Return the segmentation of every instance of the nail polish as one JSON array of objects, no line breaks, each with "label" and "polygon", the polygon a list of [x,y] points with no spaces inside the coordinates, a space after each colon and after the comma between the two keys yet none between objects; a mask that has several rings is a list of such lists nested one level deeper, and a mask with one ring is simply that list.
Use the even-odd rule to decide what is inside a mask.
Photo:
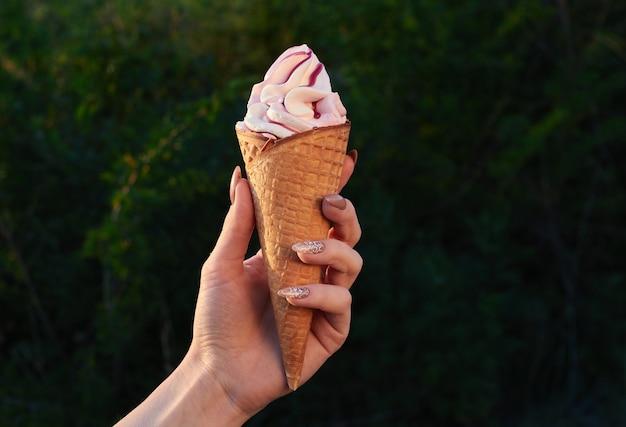
[{"label": "nail polish", "polygon": [[292,245],[292,250],[298,253],[307,254],[317,254],[322,252],[325,247],[323,243],[319,241],[304,241],[302,242],[298,242]]},{"label": "nail polish", "polygon": [[324,200],[332,206],[338,209],[343,210],[346,208],[347,204],[346,200],[341,196],[337,194],[333,194],[335,195],[328,195],[324,196]]},{"label": "nail polish", "polygon": [[242,177],[241,172],[241,168],[238,166],[236,166],[231,177],[229,188],[229,195],[231,204],[233,204],[235,199],[235,192],[237,184],[241,178]]},{"label": "nail polish", "polygon": [[347,153],[348,156],[352,158],[355,165],[356,165],[358,158],[358,151],[355,149],[353,149]]},{"label": "nail polish", "polygon": [[277,291],[277,295],[281,297],[288,298],[300,299],[304,298],[308,296],[310,292],[308,288],[304,287],[292,286],[293,287],[282,288]]}]

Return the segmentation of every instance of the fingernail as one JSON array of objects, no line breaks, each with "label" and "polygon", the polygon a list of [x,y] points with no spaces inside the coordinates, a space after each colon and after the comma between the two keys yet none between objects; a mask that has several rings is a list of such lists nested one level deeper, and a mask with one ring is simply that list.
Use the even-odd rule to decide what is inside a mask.
[{"label": "fingernail", "polygon": [[358,151],[355,149],[354,149],[347,153],[348,157],[349,155],[353,160],[355,165],[356,165],[358,157]]},{"label": "fingernail", "polygon": [[238,183],[242,176],[241,173],[241,168],[238,166],[236,166],[231,177],[229,189],[229,195],[231,204],[233,204],[235,200],[235,192],[237,183]]},{"label": "fingernail", "polygon": [[308,296],[310,292],[308,288],[304,287],[292,286],[294,287],[288,287],[277,290],[277,295],[281,297],[288,298],[300,299],[304,298]]},{"label": "fingernail", "polygon": [[334,195],[328,195],[324,196],[324,200],[332,206],[338,209],[343,210],[346,208],[347,204],[346,200],[341,196],[336,194]]},{"label": "fingernail", "polygon": [[318,241],[305,241],[303,242],[299,242],[292,245],[292,250],[299,253],[306,254],[317,254],[323,251],[325,247],[323,243]]}]

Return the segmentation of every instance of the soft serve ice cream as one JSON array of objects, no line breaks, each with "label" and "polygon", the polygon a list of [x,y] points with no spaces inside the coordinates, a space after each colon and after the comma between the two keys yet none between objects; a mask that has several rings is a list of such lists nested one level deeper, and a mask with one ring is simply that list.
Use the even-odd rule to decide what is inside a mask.
[{"label": "soft serve ice cream", "polygon": [[332,91],[329,75],[315,54],[307,45],[290,47],[272,64],[265,76],[263,81],[254,85],[247,106],[247,113],[243,121],[237,122],[236,129],[240,131],[251,131],[261,133],[270,138],[279,139],[316,128],[342,124],[346,122],[346,110],[337,93]]}]

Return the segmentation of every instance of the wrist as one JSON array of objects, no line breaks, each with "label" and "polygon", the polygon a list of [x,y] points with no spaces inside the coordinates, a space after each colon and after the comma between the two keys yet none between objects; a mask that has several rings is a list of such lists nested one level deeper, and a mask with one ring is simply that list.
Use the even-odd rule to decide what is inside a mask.
[{"label": "wrist", "polygon": [[[183,384],[187,384],[180,400],[189,400],[191,406],[190,410],[195,414],[195,425],[215,425],[231,427],[241,426],[249,419],[249,415],[244,412],[237,404],[214,372],[207,366],[202,357],[195,352],[190,350],[177,369],[179,375]],[[179,425],[175,423],[171,425]]]},{"label": "wrist", "polygon": [[237,407],[227,392],[198,356],[190,351],[176,369],[153,391],[151,395],[118,423],[115,427],[136,426],[208,426],[240,427],[249,417]]}]

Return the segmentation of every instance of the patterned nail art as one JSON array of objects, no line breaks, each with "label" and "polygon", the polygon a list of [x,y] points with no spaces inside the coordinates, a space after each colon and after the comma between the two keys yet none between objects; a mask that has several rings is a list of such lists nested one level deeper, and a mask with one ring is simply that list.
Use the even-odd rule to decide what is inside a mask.
[{"label": "patterned nail art", "polygon": [[323,251],[325,247],[323,243],[319,241],[305,241],[303,242],[299,242],[292,245],[292,250],[299,253],[306,254],[317,254]]},{"label": "patterned nail art", "polygon": [[308,296],[310,292],[308,288],[302,287],[293,286],[293,287],[282,288],[277,291],[277,295],[281,297],[288,298],[300,299],[304,298]]}]

